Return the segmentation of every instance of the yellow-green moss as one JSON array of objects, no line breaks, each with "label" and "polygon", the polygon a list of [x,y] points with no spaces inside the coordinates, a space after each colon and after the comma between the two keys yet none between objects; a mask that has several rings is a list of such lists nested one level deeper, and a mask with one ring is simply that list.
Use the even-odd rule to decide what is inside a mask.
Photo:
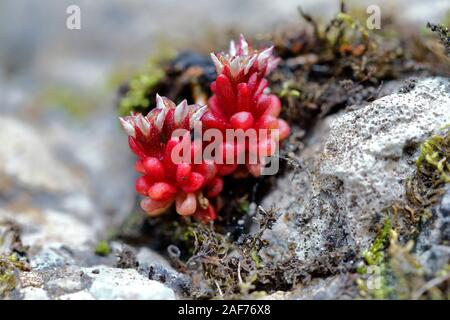
[{"label": "yellow-green moss", "polygon": [[110,253],[110,248],[108,242],[104,240],[101,240],[97,245],[95,249],[95,253],[98,255],[103,256],[108,256]]},{"label": "yellow-green moss", "polygon": [[148,71],[144,73],[136,75],[133,78],[130,82],[130,89],[120,103],[120,107],[119,111],[121,115],[128,115],[129,113],[137,108],[146,108],[151,104],[147,96],[148,92],[163,78],[164,74],[163,70],[154,66],[148,67]]},{"label": "yellow-green moss", "polygon": [[12,270],[11,269],[7,269],[3,270],[3,266],[0,266],[0,297],[5,295],[6,293],[11,291],[15,289],[16,285],[16,278]]},{"label": "yellow-green moss", "polygon": [[392,227],[391,219],[389,217],[385,217],[383,228],[380,231],[371,247],[367,251],[363,252],[363,257],[369,266],[374,265],[379,265],[383,263],[385,258],[384,251],[388,243],[390,234]]},{"label": "yellow-green moss", "polygon": [[[392,224],[391,219],[387,214],[384,219],[382,228],[379,232],[370,248],[364,251],[362,255],[364,262],[358,267],[357,272],[362,276],[357,281],[360,292],[361,295],[365,297],[369,296],[376,299],[385,299],[389,298],[393,288],[389,285],[387,276],[388,272],[388,268],[386,251],[389,245],[389,242],[392,230]],[[379,277],[375,280],[381,285],[377,288],[369,288],[368,282],[370,277]],[[376,270],[376,274],[372,273]]]},{"label": "yellow-green moss", "polygon": [[250,204],[248,200],[247,199],[243,200],[243,201],[239,203],[239,212],[243,214],[244,214],[248,213],[250,206]]},{"label": "yellow-green moss", "polygon": [[174,57],[174,51],[168,48],[161,48],[156,54],[150,57],[148,61],[141,70],[136,73],[129,82],[129,89],[119,103],[119,111],[120,115],[128,115],[133,111],[141,111],[148,108],[150,105],[150,99],[155,98],[148,96],[149,92],[162,80],[165,75],[164,69],[163,67],[164,63]]},{"label": "yellow-green moss", "polygon": [[421,144],[420,149],[420,155],[416,162],[419,171],[423,172],[426,171],[433,173],[444,183],[450,183],[450,131],[447,126],[444,133],[434,135]]},{"label": "yellow-green moss", "polygon": [[[417,232],[417,225],[421,219],[439,199],[439,190],[445,184],[450,182],[450,131],[448,125],[441,133],[431,136],[420,145],[420,153],[416,161],[417,171],[413,177],[407,180],[406,186],[407,203],[398,206],[394,205],[387,213],[382,227],[370,248],[362,253],[362,262],[356,270],[361,275],[357,282],[361,296],[379,299],[385,299],[389,298],[402,299],[420,298],[424,293],[429,298],[442,298],[446,294],[438,288],[434,287],[426,292],[420,293],[427,280],[424,276],[422,268],[413,252],[414,244],[413,239],[416,232],[406,232],[408,226]],[[371,267],[376,267],[379,287],[374,289],[369,288],[369,281],[374,279]],[[404,244],[400,244],[398,240],[399,232],[402,236]],[[403,223],[397,223],[400,218]],[[409,213],[406,217],[401,215]]]},{"label": "yellow-green moss", "polygon": [[29,267],[27,263],[20,261],[16,253],[13,253],[8,255],[0,255],[0,297],[5,296],[9,292],[15,289],[17,285],[17,281],[16,272],[23,271],[28,271]]}]

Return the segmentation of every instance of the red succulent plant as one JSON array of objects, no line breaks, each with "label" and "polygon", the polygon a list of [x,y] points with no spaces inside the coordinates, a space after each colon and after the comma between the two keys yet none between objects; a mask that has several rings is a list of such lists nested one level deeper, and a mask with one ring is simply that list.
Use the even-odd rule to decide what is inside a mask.
[{"label": "red succulent plant", "polygon": [[[199,119],[206,109],[198,105],[190,105],[184,100],[177,107],[169,98],[157,96],[157,107],[144,116],[140,114],[134,114],[120,119],[122,126],[129,136],[129,146],[138,159],[134,168],[143,175],[136,180],[136,191],[146,197],[141,203],[141,207],[151,216],[155,216],[165,212],[175,201],[177,213],[184,216],[193,215],[202,220],[215,219],[215,211],[208,199],[214,198],[221,192],[223,185],[222,179],[216,176],[217,171],[215,163],[204,161],[194,165],[192,160],[185,163],[175,163],[172,158],[172,150],[186,138],[190,145],[191,157],[193,157],[195,148],[194,143],[190,142],[190,137],[179,137],[172,135],[176,129],[184,129],[190,131],[194,121]],[[202,196],[204,192],[208,198]]]},{"label": "red succulent plant", "polygon": [[[251,145],[239,146],[231,142],[233,150],[244,149],[248,156],[248,152],[255,152],[259,155],[272,155],[275,151],[275,142],[283,140],[289,135],[290,129],[287,123],[278,117],[281,109],[281,103],[278,97],[268,93],[268,82],[265,76],[273,70],[279,62],[279,58],[274,58],[272,54],[273,46],[261,51],[255,50],[249,46],[242,34],[238,45],[231,41],[229,53],[210,54],[218,74],[216,79],[211,85],[211,89],[214,94],[208,101],[208,110],[203,116],[201,120],[205,128],[214,128],[224,131],[228,129],[240,129],[244,130],[255,129],[258,134],[260,129],[266,130],[267,136],[258,135],[257,145],[253,149]],[[261,174],[262,163],[254,164],[246,162],[247,168],[251,174],[257,176]]]},{"label": "red succulent plant", "polygon": [[[137,157],[135,168],[141,175],[136,181],[136,191],[145,197],[140,206],[152,217],[165,212],[174,202],[177,213],[184,216],[192,216],[205,222],[216,219],[216,209],[213,204],[214,200],[223,189],[223,176],[233,173],[238,167],[237,163],[225,164],[213,159],[203,159],[204,143],[192,138],[193,125],[199,120],[203,129],[216,129],[223,133],[230,129],[246,132],[253,128],[258,135],[253,147],[249,142],[224,141],[220,147],[226,155],[231,152],[235,158],[240,151],[245,155],[245,171],[257,176],[261,174],[263,162],[252,163],[248,161],[252,153],[270,155],[274,154],[276,142],[281,141],[288,136],[290,129],[287,123],[278,117],[281,109],[281,103],[278,97],[269,93],[267,75],[277,66],[279,59],[272,56],[273,47],[260,51],[252,49],[242,35],[237,46],[232,40],[229,53],[210,54],[217,70],[217,78],[211,85],[213,95],[208,102],[208,106],[188,105],[185,99],[178,106],[167,98],[156,95],[157,106],[145,116],[138,114],[120,118],[121,124],[129,136],[129,146]],[[182,161],[174,161],[173,152],[181,144],[188,145],[185,153]],[[181,136],[176,133],[178,129],[184,129],[185,133]],[[199,161],[194,159],[201,151],[202,155]]]}]

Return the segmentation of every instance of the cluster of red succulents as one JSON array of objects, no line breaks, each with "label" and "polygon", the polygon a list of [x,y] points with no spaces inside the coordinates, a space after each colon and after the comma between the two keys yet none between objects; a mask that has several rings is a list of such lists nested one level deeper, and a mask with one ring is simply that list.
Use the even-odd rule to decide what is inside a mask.
[{"label": "cluster of red succulents", "polygon": [[[206,108],[198,105],[188,105],[186,99],[176,106],[173,102],[166,98],[157,95],[157,107],[144,116],[140,114],[134,114],[120,119],[122,126],[129,136],[129,146],[138,158],[135,165],[136,171],[143,175],[136,180],[136,191],[145,197],[140,206],[151,216],[156,216],[164,212],[175,202],[177,212],[184,216],[194,215],[201,220],[214,220],[217,214],[208,200],[214,198],[222,191],[223,185],[222,179],[216,176],[217,172],[215,164],[204,160],[200,164],[182,163],[175,163],[172,158],[172,151],[184,138],[173,136],[173,132],[177,129],[191,130],[193,121],[199,120]],[[194,143],[189,141],[192,159],[196,149]],[[204,192],[208,198],[204,197]]]},{"label": "cluster of red succulents", "polygon": [[[152,217],[164,212],[174,203],[178,214],[185,216],[193,216],[199,220],[206,221],[214,220],[217,216],[213,201],[223,189],[223,176],[231,174],[238,168],[238,164],[221,164],[202,159],[200,163],[192,161],[196,153],[202,151],[203,145],[196,144],[187,137],[190,145],[190,161],[175,163],[171,157],[172,151],[184,139],[173,135],[176,129],[192,130],[194,121],[200,121],[205,129],[215,128],[223,132],[227,129],[266,129],[270,133],[263,138],[258,136],[257,151],[265,150],[269,155],[274,152],[273,141],[285,139],[290,130],[286,122],[278,118],[282,106],[279,98],[268,93],[268,82],[264,77],[277,66],[278,60],[272,56],[272,47],[261,51],[253,50],[242,36],[238,44],[231,42],[230,52],[222,54],[210,54],[216,67],[218,76],[211,86],[214,95],[208,100],[208,106],[188,105],[185,100],[178,105],[164,97],[157,96],[157,107],[144,116],[140,114],[133,114],[127,117],[120,118],[121,124],[129,136],[129,146],[138,158],[135,168],[141,175],[136,181],[136,191],[145,197],[140,206]],[[262,165],[246,163],[246,170],[253,175],[258,176]],[[222,148],[236,150],[237,146],[232,143],[225,142]],[[251,149],[244,145],[244,151],[248,153]]]}]

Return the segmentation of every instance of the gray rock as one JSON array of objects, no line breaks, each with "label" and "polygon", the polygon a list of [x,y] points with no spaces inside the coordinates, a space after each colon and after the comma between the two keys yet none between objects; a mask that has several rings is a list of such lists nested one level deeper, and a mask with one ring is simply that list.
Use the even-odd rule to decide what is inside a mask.
[{"label": "gray rock", "polygon": [[[7,298],[18,299],[175,299],[173,289],[157,281],[166,282],[179,291],[184,278],[169,266],[166,260],[149,249],[141,248],[132,268],[142,265],[141,270],[116,268],[118,257],[126,246],[119,242],[111,243],[111,254],[106,257],[96,256],[95,250],[98,240],[104,238],[107,230],[120,222],[122,216],[130,210],[134,201],[132,164],[126,142],[117,143],[118,137],[125,139],[117,123],[117,118],[110,116],[99,122],[93,118],[89,128],[83,131],[74,126],[49,125],[45,128],[34,126],[10,117],[0,118],[0,194],[0,254],[7,256],[19,249],[31,270],[17,270],[17,283],[15,289],[7,294]],[[158,270],[150,280],[150,268],[156,266]],[[122,153],[124,157],[115,157]]]},{"label": "gray rock", "polygon": [[40,288],[32,287],[28,287],[24,289],[23,288],[22,293],[23,297],[21,298],[24,300],[49,300],[49,297],[44,289]]},{"label": "gray rock", "polygon": [[97,299],[101,300],[110,299],[117,300],[128,299],[139,300],[162,299],[176,299],[175,292],[167,286],[157,281],[148,279],[148,276],[141,274],[135,269],[123,269],[101,265],[96,265],[89,267],[82,267],[75,265],[69,265],[67,266],[59,266],[52,268],[38,270],[34,269],[29,272],[22,272],[20,276],[20,283],[16,290],[16,296],[22,299],[52,299],[75,300]]},{"label": "gray rock", "polygon": [[146,247],[141,247],[138,251],[136,257],[138,261],[140,266],[153,265],[158,265],[164,268],[169,271],[175,272],[175,271],[171,266],[167,260],[159,254],[150,249]]},{"label": "gray rock", "polygon": [[[96,261],[92,258],[85,258],[93,255],[93,251],[87,251],[76,253],[69,252],[67,248],[62,247],[58,249],[45,249],[30,258],[31,271],[20,272],[19,280],[13,296],[22,299],[65,299],[69,300],[88,299],[176,299],[175,290],[180,290],[181,288],[174,279],[183,279],[182,275],[156,264],[165,275],[165,279],[150,279],[148,269],[137,270],[132,268],[124,269],[113,266],[113,260],[106,258],[97,257],[97,264],[85,265],[86,261]],[[77,259],[81,255],[83,259]]]},{"label": "gray rock", "polygon": [[2,117],[0,120],[0,126],[2,129],[0,132],[0,174],[17,184],[31,190],[44,190],[54,192],[66,192],[73,191],[82,187],[80,179],[66,167],[56,160],[52,154],[47,144],[40,138],[40,134],[35,130],[29,126],[17,120],[7,117]]},{"label": "gray rock", "polygon": [[62,253],[61,251],[54,248],[50,248],[39,251],[37,254],[30,257],[30,264],[31,268],[35,271],[46,270],[50,269],[51,270],[59,268],[62,268],[71,263],[73,263],[73,259],[66,254]]},{"label": "gray rock", "polygon": [[[146,278],[133,269],[126,269],[110,268],[102,266],[90,268],[84,268],[83,271],[91,277],[93,278],[93,282],[88,291],[95,299],[122,299],[145,300],[154,300],[158,299],[165,300],[171,300],[175,299],[175,295],[173,291],[162,284],[156,281]],[[92,271],[96,270],[99,272],[93,273]]]},{"label": "gray rock", "polygon": [[416,247],[418,254],[418,260],[427,275],[432,275],[441,270],[447,267],[450,260],[450,217],[448,214],[448,204],[450,197],[450,186],[447,186],[439,204],[434,208],[432,210],[432,217],[427,221],[425,223],[417,240]]},{"label": "gray rock", "polygon": [[25,244],[33,247],[66,245],[74,247],[84,246],[88,241],[95,241],[97,234],[108,226],[108,219],[105,219],[92,194],[88,175],[79,174],[80,168],[72,165],[58,157],[53,147],[44,137],[42,130],[10,117],[2,117],[0,121],[1,130],[0,135],[0,175],[1,179],[0,190],[3,196],[0,200],[0,219],[11,219],[19,223],[23,229],[21,236]]},{"label": "gray rock", "polygon": [[442,214],[443,217],[449,217],[450,215],[450,190],[448,187],[447,190],[443,196],[441,200],[440,206],[440,210]]},{"label": "gray rock", "polygon": [[265,300],[340,300],[351,299],[355,294],[355,288],[352,283],[354,282],[355,278],[347,274],[340,275],[324,278],[316,278],[306,285],[302,285],[289,292],[278,291],[263,298]]},{"label": "gray rock", "polygon": [[354,258],[370,245],[375,236],[374,223],[382,210],[405,197],[404,181],[414,171],[418,144],[450,122],[450,81],[440,78],[430,78],[418,82],[412,91],[385,96],[364,107],[353,107],[351,112],[339,114],[325,121],[317,130],[319,136],[312,134],[315,144],[303,151],[301,158],[306,170],[298,172],[291,172],[279,180],[274,192],[265,199],[262,205],[266,208],[275,207],[284,215],[266,236],[274,245],[264,253],[278,260],[289,243],[297,244],[297,257],[311,268],[333,268],[338,270],[352,264]]},{"label": "gray rock", "polygon": [[93,300],[95,299],[89,292],[85,291],[80,291],[78,292],[72,293],[63,295],[58,298],[61,300]]}]

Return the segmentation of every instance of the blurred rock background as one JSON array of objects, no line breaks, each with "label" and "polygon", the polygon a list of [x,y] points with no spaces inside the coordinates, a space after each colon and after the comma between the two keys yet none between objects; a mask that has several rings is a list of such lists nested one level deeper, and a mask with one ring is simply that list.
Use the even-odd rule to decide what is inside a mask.
[{"label": "blurred rock background", "polygon": [[[170,0],[142,1],[100,0],[96,1],[68,0],[5,0],[0,2],[0,225],[20,225],[22,245],[29,246],[30,265],[37,270],[60,270],[47,273],[48,278],[40,284],[30,284],[30,279],[21,279],[22,291],[15,292],[17,298],[57,298],[92,287],[95,278],[73,280],[71,275],[86,271],[81,270],[99,264],[113,265],[111,260],[96,257],[93,249],[99,240],[105,238],[111,228],[118,225],[132,209],[135,201],[133,182],[132,156],[128,149],[125,135],[120,131],[114,106],[115,93],[118,83],[129,76],[133,70],[144,64],[149,54],[161,47],[188,48],[203,43],[221,43],[230,28],[246,34],[254,34],[273,30],[289,23],[301,23],[296,7],[300,4],[305,11],[322,18],[329,17],[338,11],[339,3],[331,0],[277,1],[263,0],[239,1],[188,1]],[[443,0],[388,1],[389,0],[358,1],[358,7],[366,4],[379,4],[383,12],[401,12],[400,19],[421,29],[427,21],[439,21],[450,8],[450,2]],[[66,8],[73,3],[81,7],[81,30],[67,30],[66,25]],[[78,298],[104,297],[103,293],[93,293],[87,289]],[[153,252],[139,255],[149,263],[158,260]],[[161,296],[156,289],[155,297],[173,298],[173,292],[161,290]],[[151,298],[146,288],[138,298]],[[127,292],[114,298],[135,296]],[[53,287],[46,284],[50,278],[56,281]],[[124,278],[137,276],[119,272]],[[71,272],[59,272],[70,265]],[[204,50],[212,50],[205,44]],[[44,282],[48,288],[42,291]],[[29,277],[43,277],[35,274]]]}]

